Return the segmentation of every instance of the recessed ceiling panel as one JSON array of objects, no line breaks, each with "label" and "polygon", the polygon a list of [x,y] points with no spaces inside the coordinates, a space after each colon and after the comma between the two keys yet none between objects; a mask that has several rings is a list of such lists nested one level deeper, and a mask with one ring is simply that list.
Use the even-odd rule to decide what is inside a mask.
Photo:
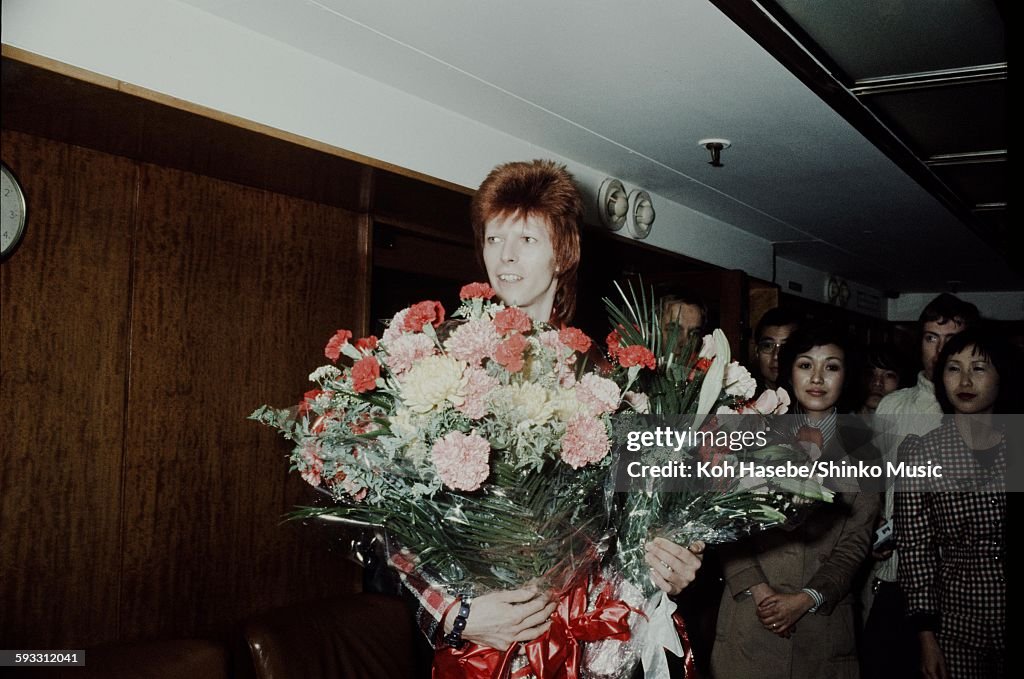
[{"label": "recessed ceiling panel", "polygon": [[978,163],[936,166],[932,168],[942,180],[962,197],[971,208],[981,204],[1004,203],[1008,201],[1008,162],[992,162],[990,163]]},{"label": "recessed ceiling panel", "polygon": [[861,100],[873,110],[923,159],[940,154],[1003,150],[1007,148],[1006,131],[1006,81],[998,80],[961,86],[914,90],[864,96]]},{"label": "recessed ceiling panel", "polygon": [[1005,23],[995,3],[987,0],[778,0],[776,4],[854,81],[866,78],[958,68],[972,65],[1005,62]]}]

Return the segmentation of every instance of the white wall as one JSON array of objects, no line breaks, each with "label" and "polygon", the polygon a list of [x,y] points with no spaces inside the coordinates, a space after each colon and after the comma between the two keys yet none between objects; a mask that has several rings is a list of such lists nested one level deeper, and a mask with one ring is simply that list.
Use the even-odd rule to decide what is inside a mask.
[{"label": "white wall", "polygon": [[[827,287],[829,276],[825,273],[781,258],[777,260],[775,281],[780,287],[782,292],[821,302],[828,302]],[[879,291],[855,282],[846,280],[849,292],[849,296],[845,308],[860,313],[883,319],[888,318],[889,308],[889,300]],[[794,284],[800,288],[795,290]]]},{"label": "white wall", "polygon": [[[983,317],[995,320],[1024,320],[1024,292],[1015,291],[1013,292],[991,292],[977,293],[971,292],[957,293],[957,297],[976,305]],[[905,293],[890,302],[889,320],[897,321],[917,321],[921,310],[939,293]]]},{"label": "white wall", "polygon": [[[567,164],[592,199],[605,174],[366,77],[174,0],[4,0],[2,7],[2,42],[19,48],[113,78],[468,187],[475,187],[495,164],[515,159],[552,158]],[[764,280],[771,277],[771,243],[652,193],[658,216],[648,243],[717,265],[743,270]]]}]

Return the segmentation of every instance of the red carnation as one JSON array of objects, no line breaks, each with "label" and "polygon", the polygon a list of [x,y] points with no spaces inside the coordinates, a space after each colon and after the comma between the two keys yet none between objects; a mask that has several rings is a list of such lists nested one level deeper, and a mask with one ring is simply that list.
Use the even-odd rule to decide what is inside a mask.
[{"label": "red carnation", "polygon": [[820,429],[807,425],[800,427],[796,433],[796,440],[799,442],[806,442],[817,446],[820,450],[824,448],[824,444],[823,435]]},{"label": "red carnation", "polygon": [[504,335],[517,332],[522,333],[528,332],[533,328],[531,318],[524,312],[520,309],[515,307],[507,307],[495,314],[494,321],[495,328],[499,334]]},{"label": "red carnation", "polygon": [[500,344],[495,352],[494,358],[501,365],[511,373],[519,372],[524,366],[523,353],[528,344],[528,340],[522,334],[514,334]]},{"label": "red carnation", "polygon": [[559,331],[559,340],[565,345],[574,351],[584,354],[591,348],[592,341],[584,332],[577,328],[571,327],[567,327]]},{"label": "red carnation", "polygon": [[366,356],[355,363],[352,368],[351,374],[353,382],[353,387],[356,393],[362,393],[376,389],[376,381],[380,376],[380,365],[376,358],[372,356]]},{"label": "red carnation", "polygon": [[325,356],[334,362],[336,362],[340,356],[342,346],[350,340],[353,336],[351,331],[343,329],[339,329],[326,345],[324,351]]},{"label": "red carnation", "polygon": [[412,332],[421,332],[424,326],[429,323],[436,327],[444,321],[445,313],[443,306],[437,301],[424,301],[413,305],[410,308],[404,319],[404,330]]},{"label": "red carnation", "polygon": [[485,299],[492,299],[496,294],[495,290],[488,284],[480,282],[475,282],[463,286],[460,291],[460,299],[465,300],[478,298]]},{"label": "red carnation", "polygon": [[378,338],[372,335],[355,341],[355,348],[361,352],[368,352],[377,348],[378,344]]},{"label": "red carnation", "polygon": [[321,393],[327,393],[319,389],[313,389],[304,393],[303,398],[298,407],[298,415],[302,415],[310,412],[312,406],[311,404]]},{"label": "red carnation", "polygon": [[606,344],[608,348],[608,353],[611,358],[615,359],[621,349],[621,339],[617,331],[618,330],[612,330],[608,335],[606,339]]},{"label": "red carnation", "polygon": [[619,350],[616,356],[621,366],[628,368],[634,366],[642,366],[653,370],[656,366],[656,360],[653,353],[646,347],[639,345],[632,345]]}]

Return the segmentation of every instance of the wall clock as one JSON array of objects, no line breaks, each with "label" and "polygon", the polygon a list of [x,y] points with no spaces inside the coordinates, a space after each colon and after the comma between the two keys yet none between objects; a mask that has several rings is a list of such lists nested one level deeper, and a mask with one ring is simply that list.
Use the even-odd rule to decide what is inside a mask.
[{"label": "wall clock", "polygon": [[21,241],[25,229],[27,214],[27,206],[24,194],[19,183],[14,175],[5,164],[0,163],[0,209],[0,259],[5,259],[11,255]]}]

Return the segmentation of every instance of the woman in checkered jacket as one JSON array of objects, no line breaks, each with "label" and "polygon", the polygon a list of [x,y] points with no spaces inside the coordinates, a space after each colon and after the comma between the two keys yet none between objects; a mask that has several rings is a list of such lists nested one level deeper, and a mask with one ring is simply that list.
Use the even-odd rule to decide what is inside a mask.
[{"label": "woman in checkered jacket", "polygon": [[997,678],[1005,676],[1006,580],[1006,477],[1007,431],[997,425],[991,415],[1021,411],[1012,401],[1019,391],[1018,362],[1009,345],[985,331],[968,330],[950,339],[937,359],[934,378],[936,397],[947,415],[942,426],[921,437],[910,436],[900,448],[900,461],[927,469],[942,465],[942,477],[898,478],[895,512],[895,534],[900,556],[897,579],[907,597],[909,618],[919,633],[922,673],[926,679]]}]

